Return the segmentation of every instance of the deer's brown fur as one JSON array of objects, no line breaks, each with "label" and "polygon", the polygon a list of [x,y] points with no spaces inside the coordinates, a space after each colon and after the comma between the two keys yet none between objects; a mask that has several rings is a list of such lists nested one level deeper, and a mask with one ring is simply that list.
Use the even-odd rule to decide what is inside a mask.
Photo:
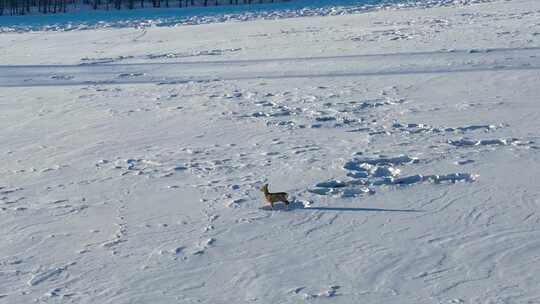
[{"label": "deer's brown fur", "polygon": [[281,202],[285,203],[285,204],[288,209],[289,202],[287,198],[288,194],[284,192],[279,192],[273,193],[269,192],[268,188],[268,184],[265,184],[260,190],[264,193],[266,201],[271,204],[272,210],[274,207],[274,203],[282,201]]}]

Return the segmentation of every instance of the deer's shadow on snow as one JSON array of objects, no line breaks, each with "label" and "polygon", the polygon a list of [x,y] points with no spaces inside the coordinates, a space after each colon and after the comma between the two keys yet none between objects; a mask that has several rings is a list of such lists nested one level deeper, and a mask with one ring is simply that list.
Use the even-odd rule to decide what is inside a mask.
[{"label": "deer's shadow on snow", "polygon": [[275,207],[273,209],[269,205],[261,207],[260,209],[268,211],[318,211],[341,212],[423,212],[422,210],[408,209],[397,209],[375,208],[365,208],[343,207],[307,207],[301,202],[296,201],[290,203],[288,209],[287,209],[285,205],[281,203],[279,204],[275,204]]}]

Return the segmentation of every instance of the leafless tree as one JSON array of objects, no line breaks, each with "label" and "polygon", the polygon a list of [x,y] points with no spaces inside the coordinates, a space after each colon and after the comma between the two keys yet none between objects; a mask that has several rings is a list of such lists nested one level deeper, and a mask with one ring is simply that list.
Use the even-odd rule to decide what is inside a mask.
[{"label": "leafless tree", "polygon": [[[135,9],[136,5],[141,8],[148,7],[149,3],[156,8],[162,7],[161,0],[140,0],[140,3],[135,0],[0,0],[0,16],[7,15],[23,15],[33,13],[40,13],[44,14],[53,13],[67,12],[75,6],[86,5],[96,10],[101,9],[109,10],[110,8],[119,9],[127,8],[128,9]],[[286,2],[292,0],[245,0],[241,1],[237,0],[178,0],[178,7],[181,8],[185,7],[217,5],[238,5],[241,3],[245,4],[262,3]],[[164,7],[168,8],[174,6],[169,0],[164,0]]]}]

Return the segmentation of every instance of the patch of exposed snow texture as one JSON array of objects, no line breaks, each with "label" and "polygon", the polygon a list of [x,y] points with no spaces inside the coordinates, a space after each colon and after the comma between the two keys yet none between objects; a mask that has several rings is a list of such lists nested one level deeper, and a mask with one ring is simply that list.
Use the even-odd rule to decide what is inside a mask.
[{"label": "patch of exposed snow texture", "polygon": [[[77,31],[2,33],[0,39],[0,303],[344,303],[536,303],[540,297],[538,285],[540,238],[540,115],[538,100],[540,93],[540,1],[514,0],[460,5],[373,10],[368,13],[171,27],[105,28]],[[270,192],[287,192],[288,205],[277,201],[272,208],[261,190],[266,183]],[[283,200],[283,193],[268,197]]]}]

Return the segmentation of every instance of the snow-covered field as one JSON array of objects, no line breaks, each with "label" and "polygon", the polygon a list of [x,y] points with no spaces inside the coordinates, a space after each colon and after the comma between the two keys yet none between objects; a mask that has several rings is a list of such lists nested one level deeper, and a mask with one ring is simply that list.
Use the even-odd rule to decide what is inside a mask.
[{"label": "snow-covered field", "polygon": [[[0,34],[0,303],[516,303],[540,303],[540,189],[538,181],[540,167],[540,1],[514,0],[477,4],[376,10],[360,14],[182,26],[11,33]],[[294,199],[289,211],[268,209],[258,188],[269,182],[271,191],[287,191]]]}]

